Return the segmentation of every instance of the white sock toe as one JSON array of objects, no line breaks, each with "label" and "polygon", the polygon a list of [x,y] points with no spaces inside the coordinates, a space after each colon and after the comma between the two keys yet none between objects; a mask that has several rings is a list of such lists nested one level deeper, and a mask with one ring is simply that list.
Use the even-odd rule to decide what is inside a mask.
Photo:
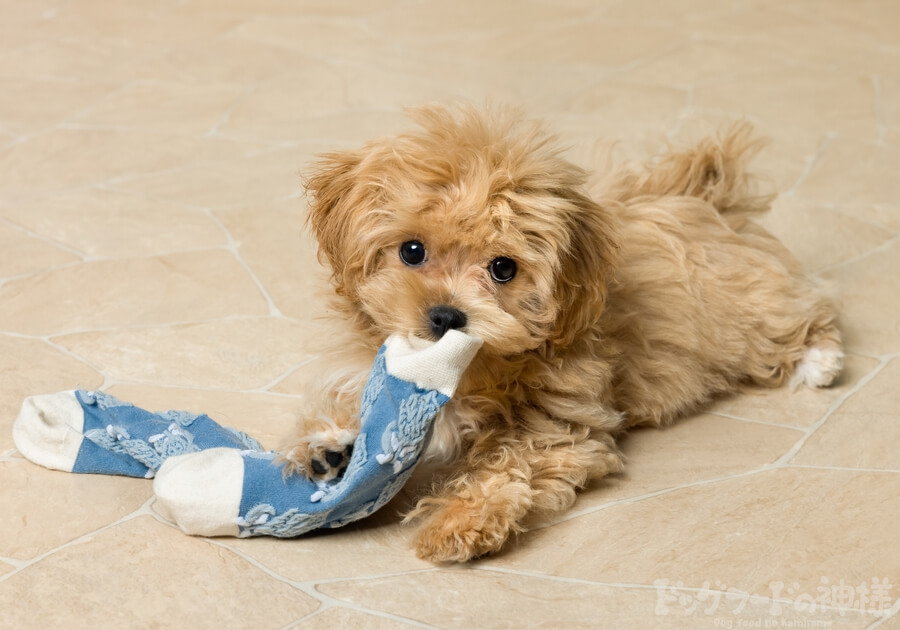
[{"label": "white sock toe", "polygon": [[24,401],[20,412],[13,426],[13,439],[18,450],[29,460],[47,468],[71,472],[75,463],[83,440],[84,412],[73,390],[58,393],[32,396]]},{"label": "white sock toe", "polygon": [[205,536],[238,536],[239,530],[236,520],[239,515],[244,479],[244,465],[240,450],[228,448],[214,448],[203,451],[170,457],[163,463],[155,477],[153,487],[156,498],[153,508],[159,514],[176,525],[187,534]]},{"label": "white sock toe", "polygon": [[483,340],[468,335],[458,330],[450,329],[438,342],[427,342],[413,337],[391,336],[385,343],[386,349],[385,356],[387,371],[395,377],[411,382],[424,389],[434,389],[449,397],[453,394],[463,373],[482,345]]}]

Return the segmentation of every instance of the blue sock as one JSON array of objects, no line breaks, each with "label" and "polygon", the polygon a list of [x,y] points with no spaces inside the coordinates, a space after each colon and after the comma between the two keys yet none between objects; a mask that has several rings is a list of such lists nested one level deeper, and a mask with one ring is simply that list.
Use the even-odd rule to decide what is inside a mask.
[{"label": "blue sock", "polygon": [[454,392],[461,375],[482,344],[480,340],[451,329],[437,344],[391,336],[378,353],[361,401],[361,431],[343,477],[326,482],[286,475],[276,453],[264,452],[255,440],[204,417],[182,412],[151,413],[97,392],[66,392],[27,399],[14,427],[14,438],[22,455],[42,465],[59,470],[154,477],[155,510],[191,535],[269,536],[292,537],[320,527],[338,527],[369,515],[390,500],[407,481],[426,444],[434,418]]},{"label": "blue sock", "polygon": [[276,454],[219,449],[168,459],[154,482],[157,511],[189,534],[212,536],[216,535],[293,537],[321,527],[335,528],[369,515],[395,496],[407,481],[426,444],[434,418],[454,392],[461,375],[482,344],[480,340],[451,329],[438,343],[412,346],[406,338],[391,337],[380,350],[364,390],[361,406],[361,429],[345,473],[340,479],[324,482],[312,481],[300,476],[285,476]]},{"label": "blue sock", "polygon": [[207,416],[178,411],[152,413],[99,391],[75,390],[26,398],[13,430],[15,443],[25,457],[46,467],[70,472],[108,474],[151,478],[168,457],[218,447],[263,451],[262,447],[252,438],[231,428],[221,426]]}]

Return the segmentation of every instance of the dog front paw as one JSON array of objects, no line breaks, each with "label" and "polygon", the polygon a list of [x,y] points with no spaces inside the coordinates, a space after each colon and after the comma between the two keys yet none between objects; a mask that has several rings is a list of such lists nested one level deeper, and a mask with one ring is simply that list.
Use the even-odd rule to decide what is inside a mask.
[{"label": "dog front paw", "polygon": [[322,421],[320,426],[305,434],[292,444],[282,449],[281,460],[285,462],[284,472],[286,476],[299,474],[311,479],[327,481],[343,476],[352,455],[354,442],[357,436],[356,432],[346,429],[342,429]]},{"label": "dog front paw", "polygon": [[513,528],[513,522],[505,511],[488,510],[486,505],[455,497],[443,499],[431,498],[423,499],[406,520],[418,519],[420,523],[416,532],[414,543],[418,557],[436,563],[463,562],[499,551],[508,539]]}]

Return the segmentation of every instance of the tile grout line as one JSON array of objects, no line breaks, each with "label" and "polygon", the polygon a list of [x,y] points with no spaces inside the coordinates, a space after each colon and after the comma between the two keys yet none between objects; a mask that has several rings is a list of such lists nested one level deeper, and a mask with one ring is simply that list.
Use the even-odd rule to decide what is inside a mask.
[{"label": "tile grout line", "polygon": [[895,236],[872,248],[865,252],[841,262],[837,263],[817,269],[814,273],[815,276],[819,276],[859,262],[878,254],[882,253],[890,249],[900,241],[900,235],[895,232]]},{"label": "tile grout line", "polygon": [[[432,630],[437,630],[434,626],[390,613],[370,608],[341,599],[330,596],[318,590],[318,585],[330,583],[352,581],[360,581],[368,579],[380,579],[420,573],[435,572],[438,568],[432,568],[349,578],[336,578],[320,580],[297,581],[280,574],[246,553],[218,540],[207,538],[203,538],[207,543],[227,550],[271,577],[302,592],[320,603],[320,608],[342,608],[356,611],[405,623],[412,626]],[[288,625],[299,623],[299,619]],[[158,520],[165,522],[162,518],[157,516]]]},{"label": "tile grout line", "polygon": [[[125,261],[144,261],[169,257],[219,251],[231,251],[227,245],[192,248],[187,248],[165,252],[157,252],[144,254],[124,256],[111,256],[93,257],[82,254],[72,248],[71,253],[78,255],[83,260],[38,269],[2,278],[4,282],[23,280],[64,269],[70,269],[89,264],[115,263]],[[48,243],[61,248],[70,249],[66,247],[61,247],[52,241],[41,239]],[[0,217],[0,222],[4,221]]]},{"label": "tile grout line", "polygon": [[[82,263],[88,258],[84,253],[65,243],[40,234],[22,225],[11,219],[0,216],[0,223],[7,225],[12,228],[23,232],[28,236],[78,257],[82,259]],[[4,277],[4,280],[14,279],[16,276]],[[4,205],[0,204],[0,211],[1,213]],[[39,270],[53,269],[54,267]]]},{"label": "tile grout line", "polygon": [[873,103],[872,106],[872,115],[875,120],[877,133],[876,141],[880,143],[884,142],[887,136],[888,126],[885,121],[883,98],[883,93],[881,81],[881,77],[877,73],[869,76],[872,86]]},{"label": "tile grout line", "polygon": [[[219,158],[209,158],[183,164],[173,168],[165,168],[108,176],[99,180],[46,191],[36,196],[16,194],[6,197],[0,198],[0,203],[19,202],[29,202],[69,193],[85,191],[95,188],[99,188],[121,193],[132,191],[115,187],[120,185],[149,178],[180,173],[200,167],[221,166],[237,160],[251,158],[273,152],[304,147],[311,144],[327,142],[326,138],[305,138],[301,141],[283,141],[261,140],[244,136],[231,136],[221,133],[212,137],[144,131],[128,128],[91,126],[68,123],[61,123],[56,127],[26,136],[3,147],[12,146],[56,130],[139,133],[166,138],[174,137],[198,141],[208,141],[213,140],[236,145],[243,144],[254,145],[254,149],[246,145],[243,152],[238,152],[233,156],[225,159]],[[188,206],[185,202],[171,201]],[[152,196],[145,197],[152,200]]]},{"label": "tile grout line", "polygon": [[893,474],[900,473],[900,469],[884,468],[874,468],[852,467],[833,466],[809,464],[798,464],[786,463],[783,468],[790,468],[833,471],[842,472],[878,473],[884,473]]},{"label": "tile grout line", "polygon": [[80,544],[96,535],[119,525],[148,514],[150,510],[149,506],[153,501],[155,497],[151,496],[138,508],[114,521],[103,526],[80,535],[65,543],[24,561],[17,561],[21,564],[11,572],[6,574],[0,575],[0,584],[6,580],[51,556],[73,546]]},{"label": "tile grout line", "polygon": [[877,620],[866,628],[866,630],[874,630],[880,626],[888,622],[888,620],[900,617],[900,598],[898,598],[893,605],[881,619]]},{"label": "tile grout line", "polygon": [[[882,223],[865,217],[858,216],[852,212],[859,206],[848,203],[816,203],[815,205],[826,211],[851,219],[854,221],[873,227],[896,236],[900,235],[900,231]],[[893,206],[895,204],[886,204],[870,203],[863,205],[870,206],[876,206],[880,205]]]},{"label": "tile grout line", "polygon": [[254,389],[245,389],[241,390],[230,388],[221,389],[205,386],[189,385],[183,385],[150,381],[110,379],[110,382],[104,387],[121,386],[156,387],[163,389],[185,389],[208,393],[258,394],[288,399],[302,400],[304,395],[291,393],[265,390],[260,388]]},{"label": "tile grout line", "polygon": [[178,320],[153,323],[136,323],[117,326],[101,326],[90,328],[79,328],[46,334],[32,334],[13,331],[0,330],[0,333],[22,338],[47,340],[76,335],[119,332],[158,329],[167,329],[225,322],[261,320],[282,320],[292,322],[299,321],[289,316],[278,317],[268,314],[233,314],[203,319],[189,320]]},{"label": "tile grout line", "polygon": [[241,84],[242,90],[234,99],[232,103],[227,108],[204,136],[205,137],[217,137],[222,126],[228,123],[236,110],[243,102],[259,89],[260,83],[255,83],[249,85]]},{"label": "tile grout line", "polygon": [[[182,385],[135,379],[121,380],[110,377],[97,365],[61,344],[53,340],[58,337],[83,334],[100,333],[113,333],[125,330],[135,330],[161,328],[174,328],[226,321],[236,321],[277,318],[270,315],[263,316],[229,316],[207,320],[201,320],[186,322],[175,322],[157,325],[137,325],[126,327],[81,330],[50,336],[38,336],[0,330],[0,336],[4,335],[17,338],[41,341],[56,350],[82,363],[104,377],[104,383],[99,389],[104,389],[113,385],[140,385],[174,389],[185,388],[210,392],[258,393],[286,398],[302,399],[302,394],[271,391],[271,388],[282,382],[296,371],[320,358],[318,355],[310,356],[289,367],[272,381],[255,388],[236,390],[232,388],[223,389],[193,385]],[[283,320],[292,321],[292,318],[281,316]]]},{"label": "tile grout line", "polygon": [[805,428],[796,426],[743,417],[719,411],[707,411],[705,413],[736,421],[761,425],[776,428],[792,430],[800,432],[805,432]]},{"label": "tile grout line", "polygon": [[799,452],[806,443],[818,429],[822,427],[827,421],[843,404],[847,400],[852,396],[860,391],[872,380],[885,369],[889,362],[888,360],[880,359],[880,364],[867,374],[860,378],[856,384],[831,404],[823,416],[815,423],[806,429],[805,435],[796,442],[792,448],[778,459],[773,465],[777,467],[781,467],[789,463]]},{"label": "tile grout line", "polygon": [[760,467],[751,470],[715,478],[701,480],[642,494],[615,500],[580,511],[570,510],[549,522],[540,524],[528,529],[528,532],[546,529],[571,520],[596,513],[614,507],[636,503],[686,489],[720,483],[776,470],[775,464],[766,464]]},{"label": "tile grout line", "polygon": [[[155,137],[166,139],[177,138],[206,143],[214,141],[220,144],[249,145],[255,147],[244,146],[242,150],[226,158],[221,157],[200,159],[173,167],[164,167],[153,170],[139,170],[117,175],[108,176],[102,179],[64,188],[44,190],[37,198],[43,198],[70,191],[84,190],[99,186],[111,186],[155,176],[180,173],[202,166],[213,166],[225,164],[231,161],[252,157],[271,150],[281,150],[303,147],[311,142],[307,139],[300,141],[274,141],[253,139],[245,136],[232,136],[218,135],[214,137],[190,134],[167,133],[130,127],[89,125],[64,122],[36,133],[23,137],[23,141],[48,134],[54,131],[80,131],[110,133],[122,133]],[[13,194],[11,197],[3,197],[0,201],[27,201],[35,198]]]},{"label": "tile grout line", "polygon": [[284,625],[280,626],[277,630],[291,630],[299,627],[306,622],[317,617],[321,614],[329,609],[323,606],[321,606],[312,612],[299,618],[293,620]]},{"label": "tile grout line", "polygon": [[[309,142],[308,137],[301,140],[275,140],[253,136],[230,136],[222,134],[214,136],[198,133],[172,131],[168,132],[155,129],[129,125],[92,123],[88,122],[64,121],[43,130],[30,134],[26,139],[59,130],[135,134],[156,137],[163,139],[179,138],[195,141],[205,141],[214,140],[226,143],[246,143],[258,147],[243,153],[235,154],[235,158],[251,155],[258,150],[298,147]],[[221,158],[211,158],[174,167],[160,169],[146,174],[172,173],[201,164],[214,164],[221,163]],[[133,179],[143,177],[146,173],[138,171],[136,175],[126,175],[116,176],[109,179]]]},{"label": "tile grout line", "polygon": [[97,99],[79,110],[70,113],[54,124],[50,125],[47,129],[51,131],[62,129],[66,125],[76,123],[78,119],[90,114],[96,108],[109,99],[127,92],[133,86],[141,82],[135,79],[123,81],[105,93]]},{"label": "tile grout line", "polygon": [[11,146],[20,142],[24,138],[23,134],[16,132],[9,128],[4,126],[0,126],[0,133],[9,136],[11,139],[9,143],[0,146],[0,148],[5,148]]},{"label": "tile grout line", "polygon": [[[538,571],[485,566],[472,568],[478,570],[517,576],[522,576],[554,582],[619,589],[643,591],[652,590],[658,591],[661,587],[666,589],[691,593],[708,594],[716,594],[729,592],[747,596],[755,599],[757,603],[776,603],[786,605],[796,605],[796,600],[760,595],[737,589],[730,588],[726,590],[703,587],[694,587],[667,583],[664,585],[599,581],[555,575]],[[843,614],[849,612],[856,612],[869,615],[873,614],[853,608],[846,608],[816,603],[817,608],[825,611]],[[900,608],[900,598],[893,608]]]},{"label": "tile grout line", "polygon": [[322,355],[313,355],[308,358],[300,362],[289,368],[284,372],[268,383],[252,391],[257,391],[261,393],[267,393],[271,391],[271,389],[277,386],[296,372],[306,366],[320,359]]},{"label": "tile grout line", "polygon": [[238,245],[230,231],[212,210],[207,210],[209,218],[215,222],[221,231],[225,234],[227,241],[227,248],[248,274],[267,304],[269,311],[269,315],[278,318],[284,318],[283,314],[277,306],[274,300],[257,275],[240,253]]},{"label": "tile grout line", "polygon": [[88,262],[93,262],[79,254],[82,259],[77,261],[55,265],[36,270],[28,271],[22,273],[0,278],[0,284],[5,284],[29,279],[42,274],[54,272],[67,269],[73,269],[81,266]]},{"label": "tile grout line", "polygon": [[37,338],[46,345],[60,353],[73,359],[93,370],[99,375],[103,377],[105,383],[109,377],[102,368],[91,361],[66,347],[54,341],[49,336]]},{"label": "tile grout line", "polygon": [[797,178],[793,185],[787,190],[780,194],[788,198],[796,198],[798,190],[806,180],[820,161],[822,157],[835,138],[835,134],[831,132],[826,132],[823,138],[811,155],[807,158],[805,166],[803,170]]},{"label": "tile grout line", "polygon": [[292,628],[296,628],[307,621],[314,618],[331,609],[336,607],[322,604],[314,611],[298,619],[292,620],[278,630],[291,630]]},{"label": "tile grout line", "polygon": [[318,356],[311,356],[290,367],[273,381],[251,389],[217,388],[205,386],[164,383],[134,379],[122,380],[111,377],[99,366],[54,340],[59,336],[99,333],[112,333],[124,330],[137,330],[147,328],[171,328],[223,321],[238,321],[246,319],[268,318],[271,316],[228,316],[209,320],[199,320],[192,322],[173,323],[162,325],[156,325],[84,330],[57,335],[31,335],[10,331],[0,331],[0,336],[38,341],[83,364],[104,378],[104,383],[96,389],[104,390],[114,385],[151,386],[170,389],[191,389],[208,392],[230,392],[242,394],[264,394],[284,398],[301,399],[302,395],[294,393],[270,391],[270,389],[299,369],[316,360]]}]

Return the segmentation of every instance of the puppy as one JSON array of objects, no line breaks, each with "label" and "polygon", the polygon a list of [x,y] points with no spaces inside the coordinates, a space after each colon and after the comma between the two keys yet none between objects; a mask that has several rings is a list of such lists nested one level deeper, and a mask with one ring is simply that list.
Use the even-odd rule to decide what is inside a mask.
[{"label": "puppy", "polygon": [[529,514],[564,511],[587,482],[624,468],[615,438],[630,426],[663,425],[721,395],[749,384],[773,387],[788,383],[827,387],[840,373],[843,357],[835,307],[810,282],[786,249],[750,218],[767,209],[772,198],[755,194],[744,164],[758,146],[747,126],[736,126],[719,139],[707,139],[688,151],[669,153],[649,166],[612,169],[594,180],[589,196],[587,173],[565,160],[552,135],[508,110],[427,107],[412,113],[422,129],[325,156],[307,182],[310,226],[331,273],[333,317],[340,322],[320,380],[311,387],[297,436],[283,451],[290,472],[328,479],[338,475],[358,432],[358,409],[362,388],[378,347],[393,332],[434,340],[455,327],[485,340],[452,400],[436,421],[427,456],[452,463],[451,473],[405,517],[416,522],[415,545],[419,556],[436,562],[463,561],[499,550]]}]

